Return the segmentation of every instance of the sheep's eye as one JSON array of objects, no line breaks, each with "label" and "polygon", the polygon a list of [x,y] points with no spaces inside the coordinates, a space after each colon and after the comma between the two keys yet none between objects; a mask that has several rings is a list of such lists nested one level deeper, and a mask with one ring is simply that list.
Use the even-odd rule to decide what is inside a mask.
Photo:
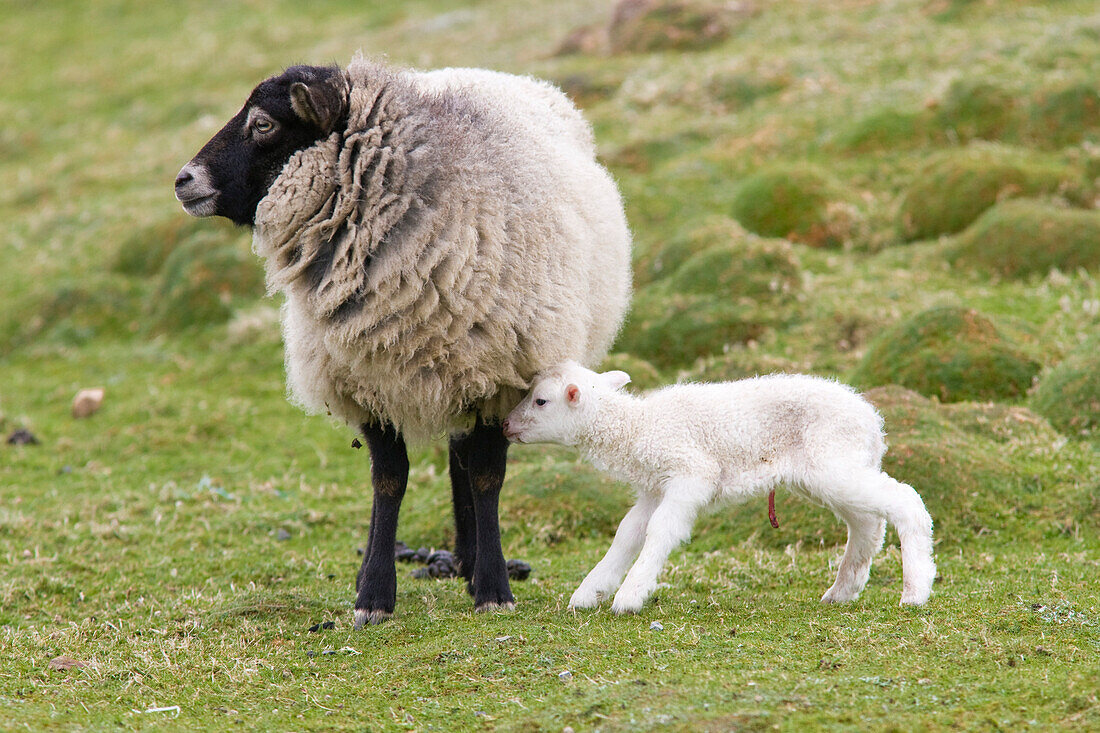
[{"label": "sheep's eye", "polygon": [[547,404],[547,400],[542,398],[539,398],[534,400],[534,404],[537,406],[543,406]]},{"label": "sheep's eye", "polygon": [[262,118],[257,118],[253,123],[253,127],[255,131],[261,134],[265,134],[268,133],[274,129],[274,124],[269,120]]}]

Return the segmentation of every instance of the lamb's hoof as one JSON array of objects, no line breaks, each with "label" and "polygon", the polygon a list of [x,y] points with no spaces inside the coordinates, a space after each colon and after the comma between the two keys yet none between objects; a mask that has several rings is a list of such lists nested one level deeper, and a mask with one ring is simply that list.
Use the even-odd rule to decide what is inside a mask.
[{"label": "lamb's hoof", "polygon": [[475,612],[482,613],[497,611],[513,611],[515,608],[515,602],[499,602],[491,601],[480,604],[475,607]]},{"label": "lamb's hoof", "polygon": [[356,609],[354,615],[354,627],[356,631],[367,625],[377,625],[382,623],[392,617],[392,613],[382,610],[376,610]]},{"label": "lamb's hoof", "polygon": [[899,606],[920,606],[925,604],[930,596],[930,592],[926,593],[903,593]]},{"label": "lamb's hoof", "polygon": [[615,598],[612,604],[611,609],[616,615],[635,614],[641,611],[646,601],[646,596],[638,596],[630,595],[623,597],[621,591]]},{"label": "lamb's hoof", "polygon": [[588,609],[597,607],[601,601],[606,599],[611,594],[598,591],[594,591],[583,587],[579,587],[570,598],[569,605],[569,609]]},{"label": "lamb's hoof", "polygon": [[822,596],[821,601],[822,603],[833,604],[852,602],[858,598],[859,593],[842,593],[833,589],[831,589]]}]

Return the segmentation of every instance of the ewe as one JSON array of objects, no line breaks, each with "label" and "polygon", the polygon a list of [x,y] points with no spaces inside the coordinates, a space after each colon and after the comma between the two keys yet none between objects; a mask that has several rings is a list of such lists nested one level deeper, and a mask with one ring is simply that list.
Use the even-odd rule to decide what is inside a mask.
[{"label": "ewe", "polygon": [[630,378],[623,372],[595,373],[569,361],[537,376],[531,391],[503,422],[506,436],[516,442],[549,442],[575,446],[597,467],[634,486],[639,500],[621,522],[608,553],[586,577],[569,601],[572,608],[590,608],[617,591],[611,609],[617,613],[638,612],[656,586],[658,574],[672,549],[689,538],[696,515],[707,505],[765,495],[779,485],[831,509],[849,528],[848,542],[834,584],[823,596],[824,603],[855,600],[867,582],[872,559],[883,543],[887,520],[895,524],[902,547],[903,577],[902,604],[924,604],[929,597],[936,571],[932,556],[932,521],[915,489],[884,474],[880,467],[885,448],[882,417],[849,387],[819,378],[797,375],[776,375],[726,383],[674,385],[639,398],[619,390]]},{"label": "ewe", "polygon": [[282,315],[289,388],[293,398],[310,412],[328,412],[364,433],[370,449],[374,493],[368,549],[357,581],[356,625],[381,622],[394,611],[396,590],[394,551],[397,518],[409,475],[405,439],[420,440],[448,432],[458,561],[478,610],[513,604],[499,538],[497,510],[508,444],[499,424],[539,370],[569,358],[591,364],[602,359],[621,323],[630,291],[630,237],[616,185],[597,161],[590,127],[561,91],[544,82],[476,69],[413,72],[357,59],[348,68],[296,66],[256,87],[239,113],[180,171],[175,183],[177,197],[192,216],[223,216],[254,229],[254,250],[265,259],[268,288],[286,295]]}]

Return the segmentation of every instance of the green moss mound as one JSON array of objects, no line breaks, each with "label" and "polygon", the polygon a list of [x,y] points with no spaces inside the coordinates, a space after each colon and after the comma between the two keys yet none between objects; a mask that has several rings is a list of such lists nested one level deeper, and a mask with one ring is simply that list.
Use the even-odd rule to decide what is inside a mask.
[{"label": "green moss mound", "polygon": [[1067,209],[1032,200],[1015,200],[1001,203],[990,209],[959,236],[947,257],[956,264],[1014,278],[1035,274],[1046,275],[1053,267],[1070,273],[1077,268],[1100,269],[1100,212],[1093,210],[1079,210]]},{"label": "green moss mound", "polygon": [[733,195],[731,214],[750,231],[767,237],[782,237],[816,247],[840,246],[844,238],[834,225],[834,204],[841,203],[846,199],[837,183],[816,167],[802,164],[789,164],[770,167],[759,171],[744,180]]},{"label": "green moss mound", "polygon": [[1015,96],[1007,90],[985,80],[960,79],[952,83],[940,103],[936,115],[938,124],[943,128],[952,130],[957,138],[966,141],[977,139],[994,140],[1002,138],[1012,130],[1016,123],[1017,103]]},{"label": "green moss mound", "polygon": [[754,299],[784,297],[797,291],[801,283],[801,273],[799,260],[791,244],[783,240],[768,240],[750,238],[739,243],[729,243],[709,248],[688,258],[668,279],[669,287],[682,293],[725,295],[735,299],[750,298]]},{"label": "green moss mound", "polygon": [[78,279],[71,279],[56,283],[47,290],[38,291],[21,304],[17,304],[7,313],[0,327],[0,354],[6,354],[29,344],[46,342],[71,346],[79,346],[91,343],[99,339],[125,337],[139,330],[141,315],[140,308],[141,298],[138,286],[126,277],[102,273],[91,273]]},{"label": "green moss mound", "polygon": [[1046,418],[1059,430],[1069,435],[1095,437],[1100,435],[1100,346],[1100,336],[1094,336],[1079,347],[1041,379],[1031,401],[1032,407]]},{"label": "green moss mound", "polygon": [[1029,111],[1029,134],[1035,143],[1044,147],[1061,147],[1079,143],[1088,136],[1100,133],[1100,92],[1094,81],[1077,82],[1042,91],[1034,98]]},{"label": "green moss mound", "polygon": [[200,219],[177,213],[170,218],[139,228],[124,239],[118,249],[112,268],[115,272],[133,276],[150,276],[157,273],[171,254],[177,247],[199,241],[209,244],[227,244],[237,237],[234,227],[227,222]]},{"label": "green moss mound", "polygon": [[887,330],[874,339],[852,376],[854,382],[864,387],[897,384],[946,402],[973,400],[1019,399],[1025,395],[1041,366],[1004,335],[991,320],[974,310],[954,307],[938,307],[919,313]]},{"label": "green moss mound", "polygon": [[221,323],[229,319],[236,305],[263,294],[263,274],[261,264],[242,247],[231,245],[212,246],[204,241],[197,241],[175,249],[164,263],[158,288],[152,294],[149,303],[154,330],[177,331],[198,326]]},{"label": "green moss mound", "polygon": [[1027,407],[990,402],[983,403],[971,402],[963,402],[942,405],[940,409],[952,424],[969,433],[1003,444],[1017,444],[1023,442],[1031,442],[1052,445],[1058,440],[1058,434],[1046,419]]},{"label": "green moss mound", "polygon": [[861,152],[903,148],[912,148],[927,143],[930,137],[931,124],[926,113],[917,111],[904,111],[890,107],[874,111],[849,123],[840,123],[840,130],[836,137],[837,144],[843,149]]},{"label": "green moss mound", "polygon": [[1079,174],[1072,167],[1037,161],[1011,151],[979,147],[947,152],[935,159],[920,172],[903,196],[900,207],[899,227],[902,237],[909,242],[962,231],[998,201],[1006,198],[1058,193],[1065,194],[1076,200],[1082,196]]},{"label": "green moss mound", "polygon": [[702,2],[694,0],[621,0],[617,5],[607,30],[608,42],[613,53],[642,53],[665,50],[687,51],[704,49],[724,41],[738,26],[742,13],[733,12],[723,4]]},{"label": "green moss mound", "polygon": [[701,356],[719,353],[733,344],[739,344],[759,337],[768,326],[757,319],[754,308],[739,304],[725,296],[670,293],[659,283],[637,291],[630,314],[617,342],[616,348],[644,359],[662,369],[689,365]]},{"label": "green moss mound", "polygon": [[752,236],[737,222],[727,217],[711,217],[699,226],[682,232],[676,232],[668,240],[657,247],[651,247],[647,250],[636,250],[635,274],[636,284],[642,285],[655,280],[668,277],[677,271],[680,266],[694,255],[712,248],[742,243]]}]

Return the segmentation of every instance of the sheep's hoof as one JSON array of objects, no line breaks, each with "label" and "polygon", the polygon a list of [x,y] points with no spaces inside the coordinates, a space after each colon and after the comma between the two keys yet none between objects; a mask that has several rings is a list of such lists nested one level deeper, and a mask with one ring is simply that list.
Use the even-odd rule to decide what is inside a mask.
[{"label": "sheep's hoof", "polygon": [[354,627],[357,631],[366,625],[378,625],[389,619],[393,613],[382,610],[377,610],[369,611],[365,609],[356,609],[354,616]]},{"label": "sheep's hoof", "polygon": [[515,608],[515,602],[499,602],[491,601],[480,604],[475,607],[475,612],[480,613],[484,613],[494,611],[513,611]]}]

